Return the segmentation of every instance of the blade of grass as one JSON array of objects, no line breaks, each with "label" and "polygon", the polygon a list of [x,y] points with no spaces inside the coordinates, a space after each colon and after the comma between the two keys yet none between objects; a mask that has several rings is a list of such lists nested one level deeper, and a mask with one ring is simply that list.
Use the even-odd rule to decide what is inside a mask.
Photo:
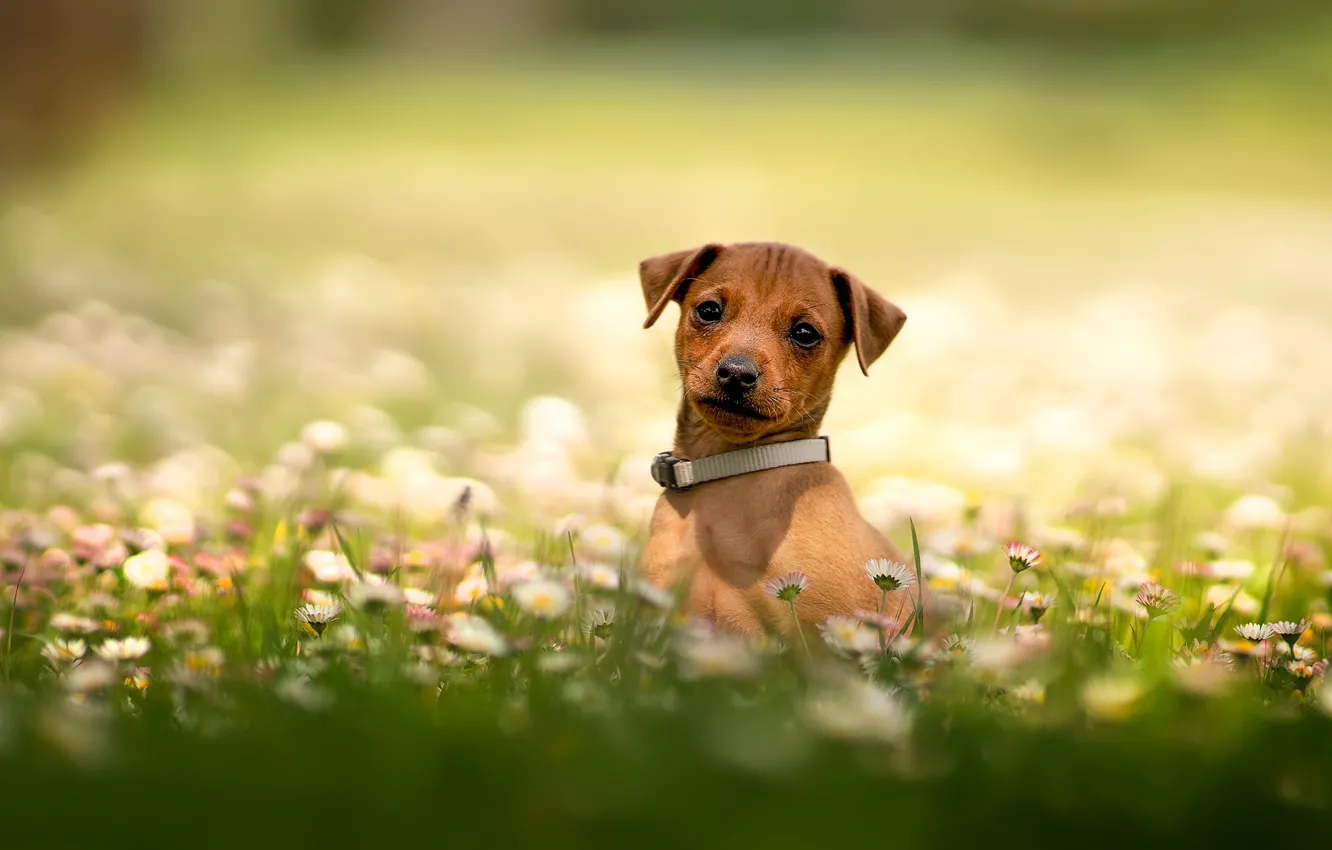
[{"label": "blade of grass", "polygon": [[923,600],[923,573],[920,549],[917,532],[913,519],[909,519],[917,588],[917,594],[915,602],[914,620],[919,629],[924,633],[925,626]]},{"label": "blade of grass", "polygon": [[1276,555],[1271,568],[1258,619],[1259,622],[1267,622],[1270,605],[1275,589],[1284,573],[1287,561],[1284,557],[1289,531],[1289,520],[1284,527],[1279,541]]},{"label": "blade of grass", "polygon": [[1224,610],[1209,634],[1208,639],[1209,642],[1215,642],[1223,630],[1233,608],[1235,601],[1243,588],[1237,588],[1235,592],[1229,599]]},{"label": "blade of grass", "polygon": [[330,527],[334,534],[337,543],[341,552],[347,560],[351,568],[359,581],[363,581],[364,577],[362,571],[358,566],[356,562],[356,554],[351,548],[338,526],[336,521],[330,520]]}]

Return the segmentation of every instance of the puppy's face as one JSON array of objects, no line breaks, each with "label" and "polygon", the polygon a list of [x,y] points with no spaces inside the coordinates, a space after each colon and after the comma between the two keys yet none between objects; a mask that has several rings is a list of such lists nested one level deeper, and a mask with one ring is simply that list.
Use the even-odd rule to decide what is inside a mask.
[{"label": "puppy's face", "polygon": [[854,343],[864,369],[884,349],[906,318],[901,311],[867,289],[847,273],[831,267],[801,249],[767,242],[726,246],[711,246],[645,261],[640,268],[651,325],[669,300],[679,301],[682,310],[676,333],[676,352],[685,400],[705,423],[732,442],[750,442],[771,434],[818,425],[830,397],[837,368]]}]

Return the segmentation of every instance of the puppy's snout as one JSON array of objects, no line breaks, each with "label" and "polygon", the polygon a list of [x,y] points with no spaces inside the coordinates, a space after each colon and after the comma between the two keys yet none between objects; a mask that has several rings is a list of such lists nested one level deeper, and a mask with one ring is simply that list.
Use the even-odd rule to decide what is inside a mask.
[{"label": "puppy's snout", "polygon": [[729,395],[742,395],[754,389],[758,384],[760,377],[759,367],[750,358],[737,355],[732,355],[723,359],[718,365],[716,371],[717,382],[720,388]]}]

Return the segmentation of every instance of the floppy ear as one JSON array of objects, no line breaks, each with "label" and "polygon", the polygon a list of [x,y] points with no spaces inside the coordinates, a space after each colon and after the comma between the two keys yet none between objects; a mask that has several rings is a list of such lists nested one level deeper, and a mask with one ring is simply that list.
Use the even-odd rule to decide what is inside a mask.
[{"label": "floppy ear", "polygon": [[832,268],[831,276],[845,315],[851,338],[855,346],[860,367],[864,374],[868,376],[868,368],[887,348],[903,327],[907,317],[902,310],[867,287],[853,275],[839,268]]},{"label": "floppy ear", "polygon": [[704,271],[714,261],[723,246],[710,243],[699,248],[679,251],[646,259],[639,263],[639,274],[648,314],[643,328],[651,328],[671,300],[682,300],[686,285]]}]

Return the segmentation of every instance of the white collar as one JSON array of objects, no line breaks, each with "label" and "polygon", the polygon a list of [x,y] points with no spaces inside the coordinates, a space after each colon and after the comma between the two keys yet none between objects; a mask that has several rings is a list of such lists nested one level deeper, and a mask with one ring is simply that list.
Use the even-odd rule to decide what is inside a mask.
[{"label": "white collar", "polygon": [[655,457],[650,468],[653,480],[668,490],[683,490],[711,481],[779,467],[816,462],[830,462],[830,449],[827,436],[764,445],[728,452],[691,461],[675,457],[669,452],[662,452]]}]

